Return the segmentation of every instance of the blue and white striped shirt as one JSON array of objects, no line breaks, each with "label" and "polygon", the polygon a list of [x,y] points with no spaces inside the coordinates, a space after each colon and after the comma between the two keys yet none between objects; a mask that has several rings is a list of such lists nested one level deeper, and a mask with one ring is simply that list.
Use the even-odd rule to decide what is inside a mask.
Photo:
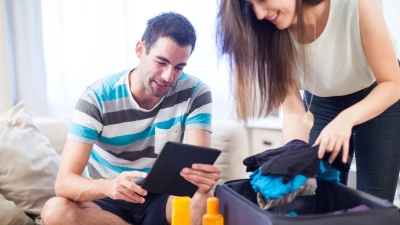
[{"label": "blue and white striped shirt", "polygon": [[182,141],[185,130],[190,129],[201,129],[211,132],[211,123],[212,101],[211,93],[207,85],[195,77],[182,73],[179,79],[162,100],[150,110],[140,108],[132,96],[129,87],[129,74],[131,69],[99,80],[87,88],[81,96],[76,105],[72,118],[68,139],[93,145],[88,165],[89,176],[93,178],[114,178],[124,171],[141,171],[148,172],[166,141]]}]

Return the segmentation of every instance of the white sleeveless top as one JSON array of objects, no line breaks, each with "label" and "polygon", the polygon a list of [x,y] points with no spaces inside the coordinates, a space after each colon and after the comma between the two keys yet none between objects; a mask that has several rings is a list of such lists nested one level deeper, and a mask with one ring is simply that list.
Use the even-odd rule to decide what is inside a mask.
[{"label": "white sleeveless top", "polygon": [[[375,80],[374,75],[369,65],[363,48],[360,34],[359,19],[358,0],[330,0],[330,9],[328,21],[322,34],[312,43],[306,45],[307,65],[307,75],[304,79],[304,71],[301,63],[296,64],[295,74],[295,78],[297,86],[300,90],[306,90],[320,97],[339,96],[350,94],[370,86]],[[292,41],[297,52],[296,59],[301,59],[299,54],[300,46],[292,36]],[[399,56],[395,46],[398,43],[392,37],[392,41],[397,57]],[[380,5],[382,4],[381,0],[377,0]]]}]

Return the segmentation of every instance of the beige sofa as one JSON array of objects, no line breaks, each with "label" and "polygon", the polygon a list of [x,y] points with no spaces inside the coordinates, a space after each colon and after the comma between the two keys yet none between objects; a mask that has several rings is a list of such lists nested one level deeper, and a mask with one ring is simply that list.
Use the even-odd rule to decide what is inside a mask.
[{"label": "beige sofa", "polygon": [[[43,224],[39,217],[41,208],[47,199],[55,195],[54,184],[61,153],[65,142],[70,122],[68,118],[57,118],[39,117],[31,118],[24,110],[24,105],[19,104],[0,116],[0,210],[0,225],[13,224],[17,225],[26,224]],[[245,167],[242,163],[243,159],[249,155],[249,147],[246,128],[243,127],[232,121],[213,121],[212,147],[223,151],[215,164],[222,169],[220,183],[234,179],[244,178],[248,175],[245,171]]]},{"label": "beige sofa", "polygon": [[[241,161],[250,154],[249,147],[247,129],[234,121],[213,121],[212,126],[213,131],[211,137],[211,147],[222,151],[215,164],[221,169],[221,177],[218,183],[222,183],[228,180],[244,178],[247,177],[246,168]],[[69,128],[69,118],[63,118],[35,117],[33,120],[35,124],[39,127],[44,134],[49,140],[51,144],[58,153],[61,154]]]}]

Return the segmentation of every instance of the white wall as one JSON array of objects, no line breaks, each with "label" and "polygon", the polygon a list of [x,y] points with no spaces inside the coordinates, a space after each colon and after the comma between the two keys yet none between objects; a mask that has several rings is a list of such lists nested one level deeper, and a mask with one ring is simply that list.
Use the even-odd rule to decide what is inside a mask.
[{"label": "white wall", "polygon": [[5,111],[12,106],[12,101],[11,88],[9,74],[9,60],[7,52],[8,46],[7,42],[6,29],[6,1],[0,1],[0,113]]},{"label": "white wall", "polygon": [[397,41],[397,48],[400,53],[400,4],[400,0],[382,0],[383,4],[383,12],[388,26],[392,34]]},{"label": "white wall", "polygon": [[[6,30],[6,1],[0,1],[0,113],[12,106],[13,102],[13,97],[11,87],[11,81],[9,77],[10,72],[12,72],[12,68],[9,67],[11,58],[7,54],[9,43],[7,43]],[[400,0],[382,0],[384,13],[388,26],[396,40],[400,43],[400,25],[398,24],[400,20]],[[226,72],[222,65],[222,67],[218,69],[216,76],[219,82],[214,82],[219,85],[223,84],[224,88],[217,88],[218,91],[214,92],[215,98],[215,102],[219,104],[224,104],[231,106],[231,102],[227,103],[227,99],[232,100],[229,96],[225,96],[230,92],[226,86],[229,81],[225,75]],[[202,38],[206,40],[199,40],[199,44],[197,51],[201,49],[207,49],[207,45],[202,47],[200,43],[209,43],[206,37],[202,36],[198,39]],[[222,111],[215,115],[216,118],[223,117],[227,117]],[[199,73],[199,68],[195,67],[191,69],[197,74]],[[214,15],[214,6],[210,6],[212,11],[211,15]],[[195,59],[197,55],[195,53],[192,60],[203,60],[201,59]],[[209,55],[213,56],[214,52],[210,51]],[[397,47],[400,53],[400,44],[398,44]],[[199,22],[195,19],[191,18],[195,22]],[[212,67],[217,67],[213,63]],[[198,10],[200,12],[206,9]],[[203,30],[201,34],[206,33]],[[187,69],[190,70],[190,65]]]}]

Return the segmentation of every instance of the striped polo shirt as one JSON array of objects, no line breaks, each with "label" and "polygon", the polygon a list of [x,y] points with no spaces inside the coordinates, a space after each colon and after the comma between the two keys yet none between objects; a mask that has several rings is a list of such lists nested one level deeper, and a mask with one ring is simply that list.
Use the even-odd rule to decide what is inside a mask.
[{"label": "striped polo shirt", "polygon": [[212,97],[208,86],[195,77],[182,73],[177,82],[163,98],[150,110],[140,108],[131,95],[129,84],[129,74],[131,69],[100,79],[86,89],[78,101],[74,110],[67,139],[93,145],[88,165],[88,170],[90,178],[114,178],[124,171],[149,171],[165,142],[170,141],[181,142],[186,129],[201,129],[211,132]]}]

